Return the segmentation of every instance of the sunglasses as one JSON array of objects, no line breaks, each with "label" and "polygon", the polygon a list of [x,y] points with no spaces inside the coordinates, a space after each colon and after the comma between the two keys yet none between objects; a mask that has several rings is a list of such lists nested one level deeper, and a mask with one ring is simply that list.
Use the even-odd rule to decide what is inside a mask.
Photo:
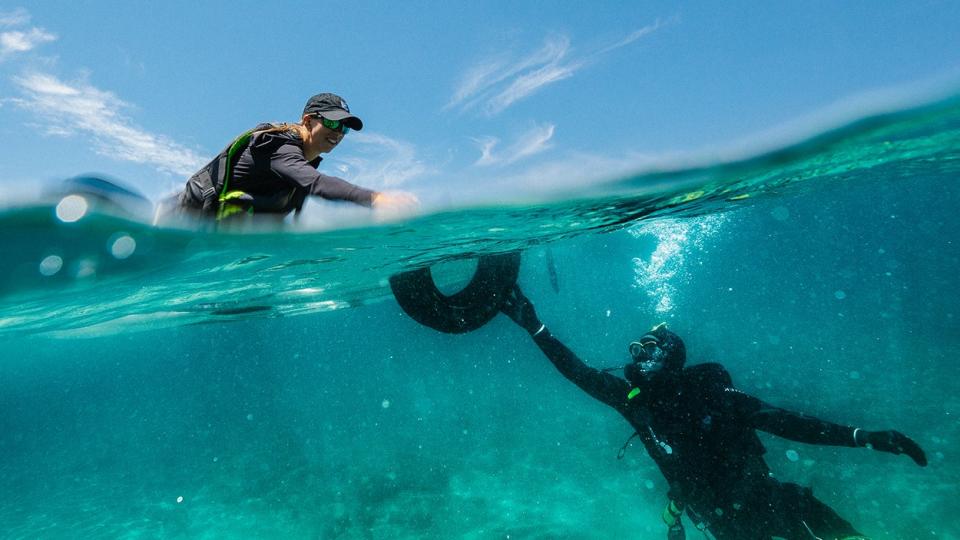
[{"label": "sunglasses", "polygon": [[647,358],[653,355],[655,350],[659,347],[659,342],[652,340],[645,340],[642,342],[632,342],[629,346],[629,352],[632,358],[635,360],[640,357],[645,351]]},{"label": "sunglasses", "polygon": [[317,115],[321,122],[324,127],[334,131],[338,131],[344,135],[348,133],[350,129],[341,121],[335,120],[331,120],[319,115]]}]

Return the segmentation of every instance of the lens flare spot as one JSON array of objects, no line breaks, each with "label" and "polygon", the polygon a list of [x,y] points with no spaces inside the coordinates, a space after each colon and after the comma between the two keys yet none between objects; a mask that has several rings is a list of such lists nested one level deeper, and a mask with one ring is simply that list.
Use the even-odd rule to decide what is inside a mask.
[{"label": "lens flare spot", "polygon": [[84,278],[95,277],[97,270],[97,266],[96,261],[89,259],[83,259],[76,264],[75,271],[75,278]]},{"label": "lens flare spot", "polygon": [[67,223],[76,222],[85,216],[89,208],[89,206],[85,198],[79,195],[68,195],[61,200],[56,207],[56,216],[62,221]]},{"label": "lens flare spot", "polygon": [[54,255],[49,255],[42,260],[39,266],[39,272],[45,276],[52,276],[58,273],[63,268],[63,260],[60,256]]},{"label": "lens flare spot", "polygon": [[111,239],[109,248],[112,255],[118,259],[125,259],[131,256],[136,249],[136,242],[134,238],[125,233],[119,233]]}]

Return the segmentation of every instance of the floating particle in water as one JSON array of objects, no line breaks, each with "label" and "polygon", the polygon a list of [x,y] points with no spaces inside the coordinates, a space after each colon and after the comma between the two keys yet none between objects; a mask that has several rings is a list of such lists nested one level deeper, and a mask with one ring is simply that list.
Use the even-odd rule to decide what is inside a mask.
[{"label": "floating particle in water", "polygon": [[607,311],[606,309],[606,317],[610,318],[612,311],[608,309]]},{"label": "floating particle in water", "polygon": [[786,456],[789,460],[793,462],[797,462],[799,460],[799,456],[798,452],[792,449],[786,451]]},{"label": "floating particle in water", "polygon": [[838,290],[834,292],[835,299],[842,300],[846,298],[846,293],[842,290]]},{"label": "floating particle in water", "polygon": [[860,372],[856,371],[851,371],[849,374],[850,379],[857,380],[861,378]]},{"label": "floating particle in water", "polygon": [[183,496],[178,496],[176,500],[176,501],[178,504],[182,503],[184,499]]},{"label": "floating particle in water", "polygon": [[779,221],[784,221],[788,220],[790,216],[790,212],[786,207],[782,206],[776,206],[770,213],[773,218]]},{"label": "floating particle in water", "polygon": [[214,463],[218,462],[219,458],[215,456],[215,457],[212,458],[212,460]]},{"label": "floating particle in water", "polygon": [[109,249],[112,255],[118,259],[125,259],[131,256],[136,249],[136,242],[134,238],[125,233],[119,233],[111,238],[109,242]]},{"label": "floating particle in water", "polygon": [[246,419],[249,421],[251,421],[254,419],[254,415],[251,413],[246,415]]},{"label": "floating particle in water", "polygon": [[391,404],[389,400],[388,399],[384,399],[381,404],[382,408],[386,409],[390,407]]},{"label": "floating particle in water", "polygon": [[655,486],[653,481],[648,479],[649,480],[645,480],[644,485],[645,488],[650,490],[654,489]]},{"label": "floating particle in water", "polygon": [[96,275],[97,265],[95,261],[91,259],[83,259],[76,264],[75,271],[76,278],[82,278],[91,277]]},{"label": "floating particle in water", "polygon": [[938,452],[935,453],[936,458],[939,460],[943,460],[945,456],[944,455],[943,453],[938,451]]},{"label": "floating particle in water", "polygon": [[59,272],[62,268],[63,264],[63,260],[60,256],[54,255],[49,255],[42,260],[39,266],[39,272],[45,276],[52,276]]},{"label": "floating particle in water", "polygon": [[69,223],[77,221],[84,217],[88,210],[89,206],[85,198],[79,195],[68,195],[59,202],[55,209],[56,215],[61,221]]}]

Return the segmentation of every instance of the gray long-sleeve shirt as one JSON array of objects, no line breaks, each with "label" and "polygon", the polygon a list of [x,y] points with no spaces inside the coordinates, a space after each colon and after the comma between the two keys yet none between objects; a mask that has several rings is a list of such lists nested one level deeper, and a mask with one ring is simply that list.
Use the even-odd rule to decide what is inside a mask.
[{"label": "gray long-sleeve shirt", "polygon": [[[326,199],[347,201],[370,207],[375,192],[355,185],[341,178],[320,173],[317,169],[322,157],[308,162],[303,154],[303,140],[294,132],[280,132],[255,133],[235,164],[229,186],[229,190],[239,190],[254,196],[254,212],[270,212],[285,213],[301,208],[306,195],[315,195]],[[270,125],[260,125],[257,129],[266,129]]]}]

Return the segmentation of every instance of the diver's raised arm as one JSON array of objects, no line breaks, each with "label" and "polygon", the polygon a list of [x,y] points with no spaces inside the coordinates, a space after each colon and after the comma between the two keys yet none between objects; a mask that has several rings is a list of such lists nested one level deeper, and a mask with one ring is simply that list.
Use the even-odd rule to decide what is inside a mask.
[{"label": "diver's raised arm", "polygon": [[501,306],[501,311],[532,336],[534,341],[562,375],[596,399],[618,409],[625,407],[630,389],[629,383],[623,379],[588,366],[572,351],[550,333],[545,324],[541,322],[532,304],[524,295],[517,284],[508,294]]}]

